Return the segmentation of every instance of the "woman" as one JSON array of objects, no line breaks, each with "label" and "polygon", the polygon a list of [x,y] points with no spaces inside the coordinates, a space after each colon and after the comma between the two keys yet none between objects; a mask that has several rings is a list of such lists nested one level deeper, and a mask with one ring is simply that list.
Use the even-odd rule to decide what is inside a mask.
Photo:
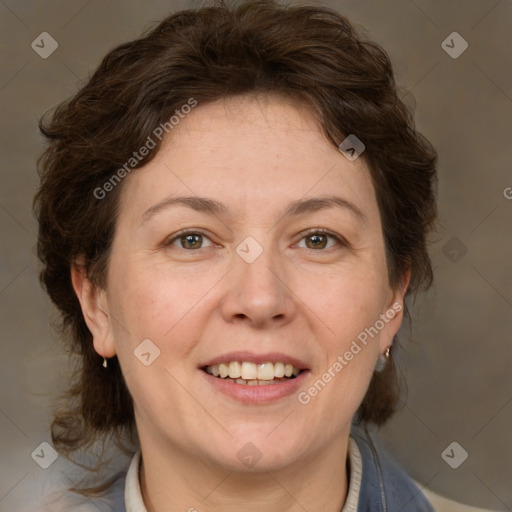
[{"label": "woman", "polygon": [[397,375],[393,360],[397,333],[406,310],[405,299],[433,280],[426,239],[435,219],[436,150],[415,130],[411,114],[397,96],[390,59],[376,43],[362,42],[348,21],[334,11],[321,7],[280,6],[270,1],[255,1],[231,8],[221,5],[173,14],[142,38],[122,45],[108,54],[87,84],[40,126],[49,144],[40,160],[41,186],[36,198],[43,285],[60,311],[78,359],[78,372],[69,394],[72,404],[57,414],[52,426],[53,445],[64,455],[88,448],[98,439],[132,440],[137,447],[113,510],[140,511],[296,511],[425,511],[433,509],[407,475],[373,443],[368,425],[381,425],[392,416],[398,402]]}]

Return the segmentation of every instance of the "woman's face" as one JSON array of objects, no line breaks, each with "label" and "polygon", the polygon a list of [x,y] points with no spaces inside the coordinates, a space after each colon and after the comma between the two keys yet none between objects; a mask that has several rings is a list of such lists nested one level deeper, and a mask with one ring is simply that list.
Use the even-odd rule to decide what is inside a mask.
[{"label": "woman's face", "polygon": [[[263,471],[310,460],[336,440],[348,435],[351,421],[364,396],[378,356],[391,343],[401,321],[402,290],[395,293],[389,286],[379,211],[368,168],[361,157],[351,162],[325,139],[309,108],[276,97],[256,98],[247,95],[196,107],[174,127],[155,159],[124,179],[105,292],[100,290],[100,318],[93,329],[95,349],[103,356],[117,354],[129,389],[134,399],[137,426],[142,443],[153,443],[165,450],[176,450],[228,469],[249,470],[251,457]],[[239,383],[209,374],[206,369],[213,373],[242,371]],[[294,379],[281,379],[287,363],[303,371]]]}]

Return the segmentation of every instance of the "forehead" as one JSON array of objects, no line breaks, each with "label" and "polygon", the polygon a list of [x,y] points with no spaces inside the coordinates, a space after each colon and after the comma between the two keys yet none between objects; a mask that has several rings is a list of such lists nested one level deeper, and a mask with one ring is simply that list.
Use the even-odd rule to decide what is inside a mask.
[{"label": "forehead", "polygon": [[168,134],[155,158],[147,165],[130,174],[123,185],[121,209],[136,215],[172,194],[193,195],[215,197],[233,209],[246,210],[252,205],[256,208],[281,207],[285,203],[305,197],[339,193],[362,206],[369,217],[378,213],[374,191],[369,171],[363,157],[350,162],[326,137],[310,106],[277,96],[240,96],[220,100],[193,108]]}]

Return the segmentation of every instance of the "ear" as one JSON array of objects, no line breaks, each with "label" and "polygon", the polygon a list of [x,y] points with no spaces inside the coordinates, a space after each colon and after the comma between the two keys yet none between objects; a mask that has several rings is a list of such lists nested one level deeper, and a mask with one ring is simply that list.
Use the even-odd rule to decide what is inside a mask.
[{"label": "ear", "polygon": [[83,257],[78,257],[71,267],[71,278],[73,287],[81,306],[82,312],[87,326],[93,337],[93,343],[95,351],[101,356],[106,358],[113,357],[116,353],[112,336],[112,332],[106,297],[106,291],[91,282],[87,275]]},{"label": "ear", "polygon": [[385,323],[385,327],[381,333],[380,340],[380,352],[381,354],[385,352],[386,348],[392,345],[394,337],[398,331],[403,321],[404,312],[405,304],[404,306],[405,296],[409,285],[411,273],[409,267],[404,274],[400,283],[395,289],[390,291],[390,298],[387,302],[385,309],[382,312],[381,317]]}]

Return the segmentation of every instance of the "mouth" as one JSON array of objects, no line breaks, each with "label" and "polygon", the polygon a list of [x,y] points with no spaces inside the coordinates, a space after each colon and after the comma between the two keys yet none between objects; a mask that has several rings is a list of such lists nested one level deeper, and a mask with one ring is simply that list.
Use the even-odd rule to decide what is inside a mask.
[{"label": "mouth", "polygon": [[290,363],[279,361],[270,361],[262,363],[256,363],[249,361],[228,361],[204,366],[200,369],[216,378],[224,381],[246,386],[261,386],[274,385],[295,379],[305,370],[297,367]]},{"label": "mouth", "polygon": [[212,390],[246,405],[261,405],[275,403],[287,397],[293,396],[304,385],[309,374],[310,370],[305,362],[282,352],[270,352],[258,354],[248,351],[236,351],[225,353],[214,358],[203,362],[198,366],[198,370],[204,375],[207,386]]}]

